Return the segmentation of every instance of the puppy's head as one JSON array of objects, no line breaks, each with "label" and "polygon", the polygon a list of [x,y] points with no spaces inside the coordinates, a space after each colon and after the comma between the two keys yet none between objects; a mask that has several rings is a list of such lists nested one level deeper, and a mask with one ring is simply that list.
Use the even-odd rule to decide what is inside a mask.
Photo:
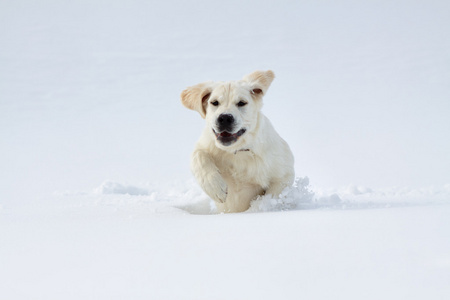
[{"label": "puppy's head", "polygon": [[215,139],[216,146],[224,150],[233,151],[245,145],[252,133],[258,125],[258,114],[262,106],[262,97],[266,92],[274,78],[274,72],[270,71],[256,71],[246,76],[242,80],[225,82],[206,82],[195,85],[184,90],[181,95],[181,100],[184,106],[190,109],[198,111],[203,118],[206,119],[207,125],[210,129],[211,137]]}]

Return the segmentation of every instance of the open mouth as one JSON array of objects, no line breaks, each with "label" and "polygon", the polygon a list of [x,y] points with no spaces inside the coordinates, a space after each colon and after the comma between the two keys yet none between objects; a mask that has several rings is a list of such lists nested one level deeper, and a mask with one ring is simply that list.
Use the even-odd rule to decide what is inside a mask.
[{"label": "open mouth", "polygon": [[241,136],[246,132],[246,129],[242,129],[237,132],[233,134],[226,131],[225,131],[218,133],[213,129],[213,131],[217,139],[225,146],[231,145],[233,143]]}]

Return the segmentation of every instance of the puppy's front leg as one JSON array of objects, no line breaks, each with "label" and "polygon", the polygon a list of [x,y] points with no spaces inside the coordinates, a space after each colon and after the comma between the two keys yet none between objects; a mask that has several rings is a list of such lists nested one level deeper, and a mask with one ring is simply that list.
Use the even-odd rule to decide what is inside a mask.
[{"label": "puppy's front leg", "polygon": [[267,195],[271,195],[275,198],[279,198],[280,195],[285,188],[289,186],[292,186],[294,180],[294,176],[293,173],[288,173],[284,178],[278,179],[272,179],[272,180],[269,187],[266,191],[265,194]]},{"label": "puppy's front leg", "polygon": [[226,199],[227,195],[227,185],[225,181],[221,175],[213,159],[207,152],[200,150],[196,150],[192,155],[191,164],[191,168],[194,175],[204,191],[214,200],[220,203],[224,203]]}]

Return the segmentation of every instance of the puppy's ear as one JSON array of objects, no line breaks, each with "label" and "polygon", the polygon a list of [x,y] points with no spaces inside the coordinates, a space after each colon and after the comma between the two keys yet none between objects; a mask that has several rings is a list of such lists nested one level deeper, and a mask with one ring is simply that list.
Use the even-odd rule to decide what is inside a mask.
[{"label": "puppy's ear", "polygon": [[266,71],[256,71],[244,77],[243,80],[248,82],[250,85],[252,94],[257,97],[264,95],[268,89],[271,83],[275,77],[274,72],[270,70]]},{"label": "puppy's ear", "polygon": [[206,82],[202,83],[186,88],[181,94],[181,101],[183,105],[189,109],[199,112],[202,118],[206,118],[206,110],[207,102],[209,98],[214,86],[213,82]]}]

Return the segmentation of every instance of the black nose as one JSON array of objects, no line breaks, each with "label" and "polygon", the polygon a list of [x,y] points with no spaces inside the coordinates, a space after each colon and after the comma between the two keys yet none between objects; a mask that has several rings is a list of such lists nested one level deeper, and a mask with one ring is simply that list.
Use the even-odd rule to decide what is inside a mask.
[{"label": "black nose", "polygon": [[230,114],[220,114],[217,120],[218,128],[221,131],[232,131],[234,122],[234,117]]}]

